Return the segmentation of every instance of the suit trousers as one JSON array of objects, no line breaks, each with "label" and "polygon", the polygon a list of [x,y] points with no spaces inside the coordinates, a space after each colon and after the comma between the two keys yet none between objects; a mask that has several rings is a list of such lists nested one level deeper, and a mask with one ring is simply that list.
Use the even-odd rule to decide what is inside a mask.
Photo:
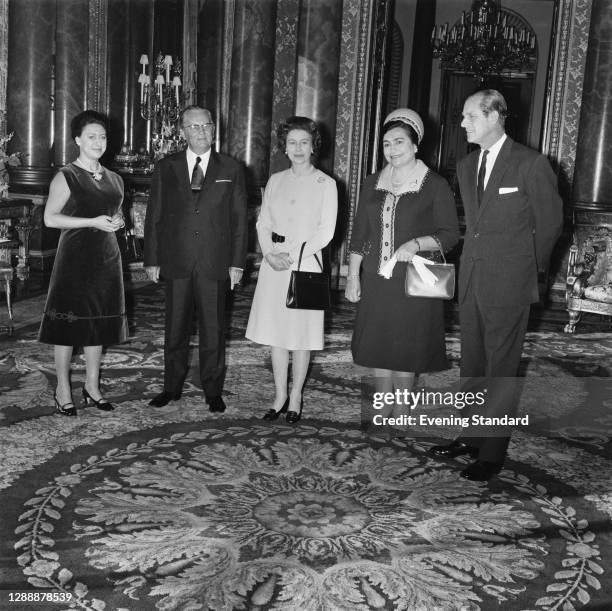
[{"label": "suit trousers", "polygon": [[189,368],[189,344],[192,328],[194,310],[196,315],[199,339],[199,369],[202,388],[207,398],[221,396],[225,367],[224,312],[228,280],[212,280],[201,275],[195,266],[189,278],[167,279],[165,288],[166,298],[164,355],[165,360],[164,383],[164,390],[174,394],[180,393]]},{"label": "suit trousers", "polygon": [[[485,404],[481,407],[473,406],[464,410],[463,416],[470,417],[475,414],[490,417],[512,416],[516,414],[522,386],[518,377],[519,368],[530,309],[530,304],[523,304],[500,307],[483,304],[477,295],[469,291],[460,305],[461,356],[460,371],[463,391],[477,392],[485,389]],[[502,463],[510,440],[510,430],[484,428],[477,435],[471,426],[461,438],[463,442],[479,449],[479,460]]]}]

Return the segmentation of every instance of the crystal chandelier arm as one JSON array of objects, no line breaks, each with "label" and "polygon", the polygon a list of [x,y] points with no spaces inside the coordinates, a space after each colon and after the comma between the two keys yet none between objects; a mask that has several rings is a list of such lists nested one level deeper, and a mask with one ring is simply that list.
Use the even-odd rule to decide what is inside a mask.
[{"label": "crystal chandelier arm", "polygon": [[483,82],[487,74],[498,74],[511,71],[523,71],[536,60],[536,38],[528,23],[518,15],[502,10],[494,0],[476,0],[470,12],[463,11],[460,18],[449,31],[448,23],[438,27],[433,27],[431,39],[433,57],[440,60],[440,68],[473,74]]}]

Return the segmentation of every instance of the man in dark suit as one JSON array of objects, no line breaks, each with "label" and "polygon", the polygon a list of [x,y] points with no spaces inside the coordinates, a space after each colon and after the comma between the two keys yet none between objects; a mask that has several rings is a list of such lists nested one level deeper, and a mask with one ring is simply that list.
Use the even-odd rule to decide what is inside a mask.
[{"label": "man in dark suit", "polygon": [[192,105],[181,114],[180,127],[188,145],[186,150],[161,159],[157,164],[152,179],[150,199],[145,220],[144,267],[151,281],[165,280],[166,307],[164,352],[165,366],[163,392],[150,401],[150,406],[161,407],[179,398],[188,369],[189,341],[194,310],[197,318],[199,336],[199,363],[201,383],[210,411],[225,411],[225,404],[221,396],[225,370],[224,309],[228,280],[232,290],[241,280],[247,245],[247,216],[244,171],[236,161],[211,149],[215,127],[208,110]]},{"label": "man in dark suit", "polygon": [[[498,91],[490,89],[480,91],[469,97],[464,104],[462,126],[466,131],[467,141],[481,147],[458,162],[457,175],[465,212],[466,228],[459,272],[459,296],[461,339],[461,375],[465,389],[488,388],[481,416],[515,416],[519,397],[518,371],[531,303],[539,301],[538,279],[545,277],[551,253],[562,228],[562,202],[558,193],[556,176],[545,156],[512,140],[505,133],[506,102]],[[510,437],[508,431],[484,428],[476,434],[467,432],[449,445],[432,447],[434,455],[450,457],[466,454],[477,460],[460,473],[469,480],[486,481],[501,470]],[[476,412],[468,411],[464,417]]]}]

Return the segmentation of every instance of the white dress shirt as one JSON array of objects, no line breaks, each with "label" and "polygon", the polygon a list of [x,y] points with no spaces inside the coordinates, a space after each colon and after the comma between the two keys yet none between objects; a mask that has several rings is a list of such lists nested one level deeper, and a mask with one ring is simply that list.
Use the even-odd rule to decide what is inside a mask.
[{"label": "white dress shirt", "polygon": [[201,160],[199,164],[203,171],[203,175],[206,176],[207,167],[210,159],[211,149],[204,153],[199,155],[195,153],[188,147],[186,151],[187,157],[188,171],[189,182],[193,174],[193,170],[195,166],[197,157],[200,157]]},{"label": "white dress shirt", "polygon": [[477,174],[481,163],[484,150],[489,150],[486,162],[486,168],[484,180],[484,188],[486,189],[487,184],[493,168],[497,157],[501,148],[507,137],[508,136],[504,133],[500,139],[487,149],[481,149],[477,168]]}]

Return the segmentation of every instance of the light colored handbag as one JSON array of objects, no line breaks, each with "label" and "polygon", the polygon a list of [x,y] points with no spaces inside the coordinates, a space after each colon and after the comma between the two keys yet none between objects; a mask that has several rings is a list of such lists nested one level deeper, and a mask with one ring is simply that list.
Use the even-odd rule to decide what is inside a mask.
[{"label": "light colored handbag", "polygon": [[416,297],[433,298],[450,300],[454,297],[455,289],[455,265],[451,263],[447,263],[442,248],[439,248],[443,262],[441,263],[430,261],[422,257],[416,256],[417,260],[413,263],[408,263],[406,268],[405,289],[406,296]]}]

